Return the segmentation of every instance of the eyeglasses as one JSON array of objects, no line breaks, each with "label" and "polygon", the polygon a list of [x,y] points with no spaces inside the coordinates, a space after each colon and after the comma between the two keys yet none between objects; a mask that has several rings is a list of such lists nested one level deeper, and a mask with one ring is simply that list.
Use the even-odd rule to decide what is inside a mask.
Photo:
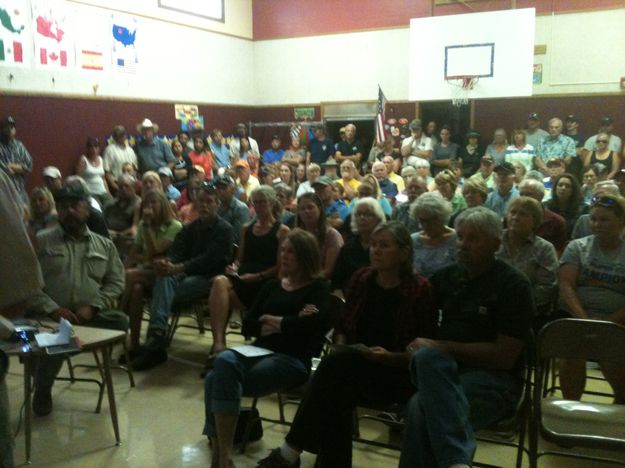
[{"label": "eyeglasses", "polygon": [[377,216],[372,212],[368,211],[362,212],[364,211],[359,211],[357,212],[356,213],[356,217],[359,217],[372,218]]},{"label": "eyeglasses", "polygon": [[598,143],[608,143],[608,140],[600,139],[599,141],[599,139],[595,141]]}]

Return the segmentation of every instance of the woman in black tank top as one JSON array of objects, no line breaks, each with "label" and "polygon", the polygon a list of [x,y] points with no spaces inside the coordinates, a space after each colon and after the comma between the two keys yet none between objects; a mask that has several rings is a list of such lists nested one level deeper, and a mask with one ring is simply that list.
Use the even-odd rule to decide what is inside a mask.
[{"label": "woman in black tank top", "polygon": [[267,280],[276,276],[280,245],[290,230],[278,221],[280,213],[280,205],[273,188],[264,185],[255,189],[250,197],[256,212],[256,218],[249,224],[243,227],[240,238],[241,242],[236,260],[226,268],[225,274],[214,277],[210,293],[209,304],[213,344],[209,358],[210,362],[215,354],[226,348],[225,332],[231,310],[235,308],[250,308],[258,292]]},{"label": "woman in black tank top", "polygon": [[620,161],[615,152],[610,150],[608,146],[610,138],[608,134],[604,133],[599,133],[596,138],[596,150],[592,152],[586,161],[585,168],[587,170],[596,163],[600,163],[607,167],[609,172],[608,173],[606,179],[613,179],[620,167]]}]

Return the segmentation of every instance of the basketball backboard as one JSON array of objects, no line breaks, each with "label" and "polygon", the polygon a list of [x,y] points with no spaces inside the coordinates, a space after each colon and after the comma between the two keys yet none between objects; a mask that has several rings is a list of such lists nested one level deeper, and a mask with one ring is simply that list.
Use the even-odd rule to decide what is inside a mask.
[{"label": "basketball backboard", "polygon": [[457,88],[465,77],[478,78],[467,91],[469,99],[520,96],[532,95],[532,83],[535,24],[535,8],[412,19],[410,25],[410,70],[409,99],[417,101],[450,100],[457,94]]}]

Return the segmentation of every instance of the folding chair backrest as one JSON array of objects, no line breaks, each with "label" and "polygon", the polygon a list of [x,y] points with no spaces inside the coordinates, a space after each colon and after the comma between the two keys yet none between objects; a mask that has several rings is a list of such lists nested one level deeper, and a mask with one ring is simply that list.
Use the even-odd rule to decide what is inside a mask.
[{"label": "folding chair backrest", "polygon": [[579,359],[604,362],[625,362],[625,327],[612,322],[586,319],[571,319],[559,319],[545,326],[540,332],[538,342],[538,358],[543,359],[560,358]]}]

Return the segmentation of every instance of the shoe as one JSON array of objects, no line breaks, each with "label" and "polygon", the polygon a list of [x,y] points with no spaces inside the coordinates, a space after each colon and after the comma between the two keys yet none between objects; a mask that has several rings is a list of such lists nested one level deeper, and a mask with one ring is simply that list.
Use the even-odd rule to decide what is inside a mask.
[{"label": "shoe", "polygon": [[[128,355],[131,362],[140,355],[145,352],[144,346],[140,346],[136,349],[128,351]],[[122,353],[119,357],[117,362],[121,365],[127,365],[126,354]]]},{"label": "shoe", "polygon": [[298,458],[295,463],[290,463],[282,457],[281,453],[280,448],[276,448],[271,450],[269,456],[263,459],[258,461],[256,468],[300,468],[300,459]]},{"label": "shoe", "polygon": [[51,388],[43,389],[36,387],[35,390],[32,403],[32,409],[35,415],[40,417],[49,415],[52,411],[52,403]]},{"label": "shoe", "polygon": [[165,349],[158,349],[156,350],[145,350],[144,352],[134,359],[131,362],[132,369],[137,371],[148,370],[153,368],[167,361],[168,357],[167,353]]}]

